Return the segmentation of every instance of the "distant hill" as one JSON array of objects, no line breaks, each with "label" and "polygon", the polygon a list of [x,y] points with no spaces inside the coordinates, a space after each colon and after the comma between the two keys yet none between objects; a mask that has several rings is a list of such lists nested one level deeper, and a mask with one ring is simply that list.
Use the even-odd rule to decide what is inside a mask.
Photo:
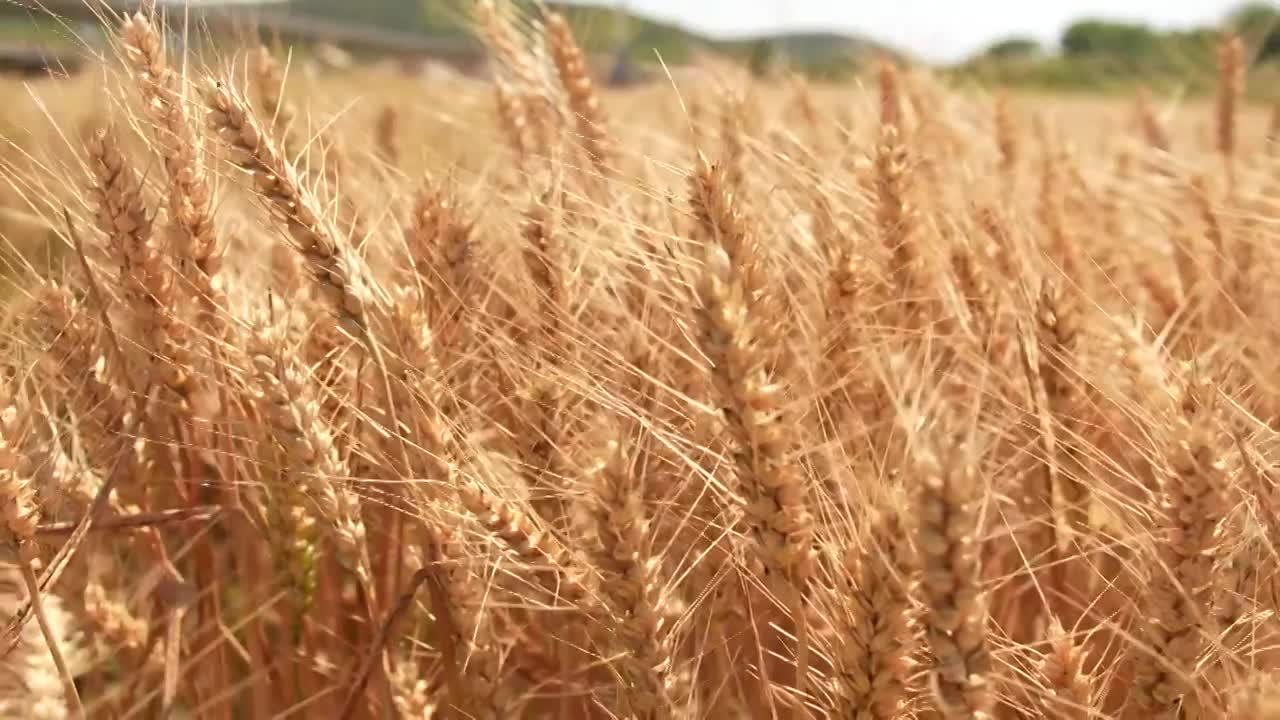
[{"label": "distant hill", "polygon": [[711,41],[711,45],[723,52],[741,58],[749,58],[752,53],[757,51],[762,43],[772,47],[772,51],[779,54],[780,58],[799,71],[814,75],[828,75],[841,76],[858,70],[868,60],[881,55],[902,59],[901,53],[863,37],[832,33],[814,32],[810,33],[787,33],[724,41]]},{"label": "distant hill", "polygon": [[[814,76],[842,76],[856,70],[868,56],[880,53],[896,54],[868,39],[832,33],[794,33],[730,39],[716,39],[667,23],[607,7],[551,2],[547,5],[565,14],[583,48],[591,55],[622,57],[639,64],[656,64],[659,58],[671,65],[683,64],[706,52],[719,53],[750,64],[783,62],[784,66]],[[472,37],[467,7],[476,0],[291,0],[262,6],[261,14],[327,21],[330,25],[395,34],[401,41],[416,36],[446,38],[452,43],[480,46]],[[73,46],[73,38],[59,23],[40,11],[20,7],[11,0],[0,0],[0,41],[49,48]],[[531,0],[512,0],[523,4],[531,16],[537,12]]]},{"label": "distant hill", "polygon": [[[710,50],[746,61],[764,47],[799,71],[815,74],[842,74],[852,70],[869,55],[882,52],[895,53],[869,39],[830,33],[800,33],[717,40],[674,25],[606,7],[551,2],[547,4],[566,15],[583,49],[592,54],[620,54],[638,63],[655,63],[660,56],[665,63],[676,65],[690,61],[697,53]],[[455,35],[469,32],[465,5],[457,0],[426,0],[416,3],[399,0],[292,0],[287,11],[293,14],[310,14],[402,31],[414,29],[433,35]],[[525,3],[533,13],[532,3]]]}]

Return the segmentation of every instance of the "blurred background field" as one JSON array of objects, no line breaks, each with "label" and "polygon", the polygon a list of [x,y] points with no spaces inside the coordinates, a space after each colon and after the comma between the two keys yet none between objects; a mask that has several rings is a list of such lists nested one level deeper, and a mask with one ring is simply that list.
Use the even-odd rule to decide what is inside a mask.
[{"label": "blurred background field", "polygon": [[[946,75],[991,84],[1074,91],[1120,90],[1142,84],[1169,93],[1204,93],[1212,88],[1214,37],[1228,29],[1246,40],[1253,72],[1260,78],[1250,89],[1262,97],[1271,93],[1269,75],[1280,60],[1280,14],[1271,2],[1246,2],[1234,7],[1221,1],[1222,15],[1204,23],[1167,28],[1156,24],[1086,16],[1077,18],[1051,39],[1022,34],[994,38],[978,50],[944,61],[920,57],[914,48],[899,47],[870,33],[828,30],[803,32],[788,30],[729,35],[701,32],[648,16],[642,4],[615,0],[568,4],[513,0],[516,6],[542,6],[561,11],[569,21],[596,73],[617,83],[654,75],[659,61],[676,67],[712,57],[742,63],[758,75],[798,72],[811,79],[847,80],[872,67],[876,58],[888,55],[902,62],[924,61]],[[485,63],[483,49],[467,26],[467,0],[198,0],[170,3],[171,13],[205,21],[206,33],[224,37],[253,29],[286,41],[297,54],[317,54],[339,63],[357,57],[395,56],[410,65],[441,59],[475,73]],[[101,30],[91,18],[125,8],[130,2],[87,0],[11,0],[0,6],[0,39],[12,53],[70,55],[88,45],[101,47]],[[975,4],[973,13],[1000,13],[999,5]],[[787,4],[779,3],[780,18]]]},{"label": "blurred background field", "polygon": [[[1278,116],[1270,109],[1280,81],[1280,11],[1270,3],[1252,1],[1224,12],[1217,24],[1169,29],[1133,22],[1083,17],[1066,27],[1052,44],[1027,36],[1009,36],[952,63],[929,63],[869,35],[844,32],[781,32],[726,38],[653,19],[623,2],[592,4],[546,4],[564,13],[586,53],[588,69],[618,114],[621,132],[630,124],[643,134],[657,116],[688,125],[715,120],[697,116],[703,105],[694,89],[734,78],[785,124],[805,111],[793,101],[798,87],[847,128],[859,106],[854,97],[870,84],[878,61],[888,58],[906,69],[917,67],[955,88],[979,97],[1007,93],[1072,126],[1073,143],[1095,138],[1100,148],[1120,133],[1142,130],[1132,99],[1141,92],[1172,132],[1209,144],[1212,128],[1206,117],[1217,72],[1214,40],[1225,29],[1239,34],[1245,44],[1248,66],[1243,124],[1264,137],[1276,135]],[[470,0],[199,0],[159,4],[169,21],[173,49],[186,51],[193,67],[227,61],[223,54],[264,42],[288,68],[288,93],[303,102],[314,126],[334,123],[346,129],[373,128],[382,109],[394,99],[403,123],[431,142],[414,143],[401,170],[409,175],[421,169],[482,172],[502,137],[491,116],[490,59],[469,21]],[[0,5],[0,83],[6,101],[0,111],[0,134],[9,145],[5,165],[30,171],[76,146],[68,117],[87,121],[104,111],[101,89],[111,58],[110,31],[122,12],[138,3],[95,0],[8,0]],[[0,228],[11,247],[52,251],[18,188],[0,188]],[[461,128],[486,138],[485,142],[455,141]],[[542,4],[516,0],[526,14]]]}]

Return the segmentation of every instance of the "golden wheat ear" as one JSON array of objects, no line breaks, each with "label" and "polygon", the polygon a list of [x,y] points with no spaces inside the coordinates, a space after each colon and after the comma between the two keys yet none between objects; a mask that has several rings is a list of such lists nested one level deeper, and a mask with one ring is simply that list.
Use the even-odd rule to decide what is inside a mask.
[{"label": "golden wheat ear", "polygon": [[213,213],[215,201],[204,160],[204,149],[188,104],[194,91],[179,72],[170,67],[160,30],[140,12],[125,19],[120,31],[126,59],[132,72],[143,110],[151,123],[152,138],[163,160],[169,183],[169,209],[172,221],[180,227],[182,243],[173,249],[178,253],[179,266],[201,301],[216,308],[222,294],[216,278],[222,262],[222,244],[217,235]]},{"label": "golden wheat ear", "polygon": [[995,672],[989,635],[986,593],[981,589],[979,508],[983,491],[974,440],[954,427],[955,420],[944,420],[922,439],[913,464],[914,503],[912,507],[916,548],[919,555],[920,581],[915,591],[923,607],[921,623],[932,662],[928,678],[929,695],[936,710],[946,718],[990,718],[996,704]]},{"label": "golden wheat ear", "polygon": [[576,118],[577,130],[582,145],[597,172],[603,175],[609,172],[613,151],[602,106],[586,65],[585,58],[574,37],[573,32],[564,16],[557,12],[551,12],[546,19],[547,44],[555,64],[561,83],[567,94],[567,102],[570,113]]},{"label": "golden wheat ear", "polygon": [[0,520],[3,524],[3,531],[0,535],[3,544],[16,553],[18,570],[31,607],[34,613],[47,654],[64,696],[65,711],[82,720],[87,718],[64,647],[63,628],[54,623],[60,618],[58,601],[41,587],[36,575],[36,565],[39,561],[39,549],[36,535],[40,520],[32,479],[33,469],[31,460],[22,447],[29,437],[32,411],[13,397],[0,398]]},{"label": "golden wheat ear", "polygon": [[839,717],[898,718],[907,700],[918,643],[918,614],[911,600],[918,582],[917,554],[913,543],[902,536],[909,530],[900,517],[901,509],[887,503],[873,512],[867,533],[845,551],[844,568],[848,596],[840,598],[848,605],[836,611],[839,644],[834,655],[835,714]]},{"label": "golden wheat ear", "polygon": [[308,264],[314,284],[329,301],[339,318],[354,329],[358,337],[367,338],[369,329],[366,310],[373,301],[362,263],[345,236],[341,234],[314,194],[304,187],[295,166],[287,161],[267,130],[254,118],[245,101],[233,92],[228,84],[218,81],[206,85],[204,93],[209,125],[233,154],[232,161],[250,174],[255,190],[259,193],[281,225],[293,247]]}]

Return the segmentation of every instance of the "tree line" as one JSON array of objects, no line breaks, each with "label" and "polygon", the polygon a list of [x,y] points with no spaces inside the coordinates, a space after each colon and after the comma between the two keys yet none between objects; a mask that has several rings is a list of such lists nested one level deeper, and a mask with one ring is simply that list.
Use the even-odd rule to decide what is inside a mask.
[{"label": "tree line", "polygon": [[1108,85],[1124,86],[1139,81],[1151,85],[1174,84],[1192,91],[1212,85],[1216,39],[1225,29],[1239,34],[1251,52],[1251,62],[1264,70],[1280,67],[1280,6],[1267,2],[1250,2],[1231,11],[1219,25],[1168,30],[1141,23],[1085,18],[1071,24],[1060,35],[1055,46],[1047,47],[1034,38],[1019,36],[1003,38],[954,68],[955,72],[998,83],[1022,83],[1064,88],[1075,87],[1092,89]]}]

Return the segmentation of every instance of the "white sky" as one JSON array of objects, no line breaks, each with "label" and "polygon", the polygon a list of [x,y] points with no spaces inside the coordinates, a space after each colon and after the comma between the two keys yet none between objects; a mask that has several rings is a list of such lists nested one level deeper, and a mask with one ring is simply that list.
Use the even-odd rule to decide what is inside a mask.
[{"label": "white sky", "polygon": [[1243,0],[993,0],[576,0],[599,5],[622,4],[636,12],[715,35],[739,35],[780,29],[849,31],[862,34],[931,61],[958,60],[995,40],[1012,34],[1029,35],[1051,45],[1069,23],[1086,16],[1141,21],[1160,27],[1170,28],[1218,22]]}]

